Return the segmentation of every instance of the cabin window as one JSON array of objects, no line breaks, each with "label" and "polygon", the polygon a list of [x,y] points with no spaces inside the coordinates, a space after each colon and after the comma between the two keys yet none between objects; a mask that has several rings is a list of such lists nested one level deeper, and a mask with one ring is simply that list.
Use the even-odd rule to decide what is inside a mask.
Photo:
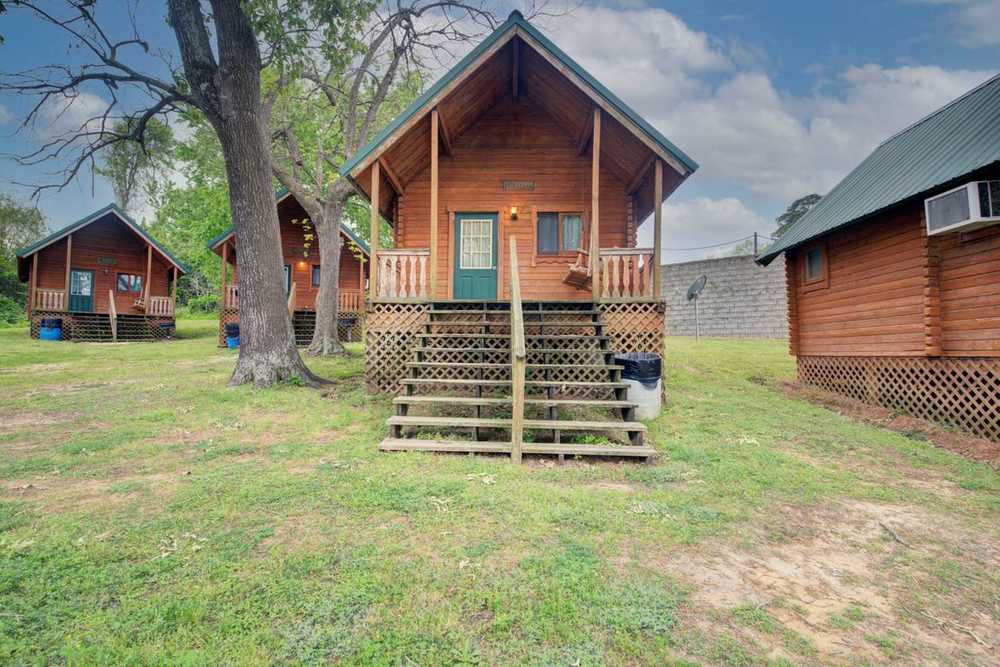
[{"label": "cabin window", "polygon": [[805,259],[805,280],[806,284],[818,282],[824,280],[826,273],[826,259],[823,247],[815,247],[806,252]]},{"label": "cabin window", "polygon": [[117,276],[117,291],[126,293],[128,292],[141,293],[143,280],[142,276],[134,274],[118,273]]},{"label": "cabin window", "polygon": [[314,288],[320,286],[321,267],[318,265],[312,265],[311,283]]},{"label": "cabin window", "polygon": [[574,253],[583,247],[583,233],[582,216],[577,213],[563,213],[548,212],[537,214],[537,253],[543,255]]}]

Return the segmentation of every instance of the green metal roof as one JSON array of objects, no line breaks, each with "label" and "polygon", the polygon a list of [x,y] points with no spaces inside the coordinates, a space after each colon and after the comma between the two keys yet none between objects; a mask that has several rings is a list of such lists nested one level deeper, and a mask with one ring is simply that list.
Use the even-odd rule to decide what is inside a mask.
[{"label": "green metal roof", "polygon": [[1000,75],[997,75],[885,141],[774,243],[761,253],[757,262],[767,265],[780,253],[841,227],[861,220],[888,207],[926,192],[1000,160]]},{"label": "green metal roof", "polygon": [[[341,223],[341,231],[352,241],[360,247],[364,254],[370,256],[370,249],[366,241],[359,237],[355,231],[345,224]],[[211,239],[208,244],[209,249],[213,249],[220,243],[234,233],[234,226],[231,225]],[[287,196],[291,194],[286,188],[280,188],[275,194],[278,203]]]},{"label": "green metal roof", "polygon": [[628,118],[653,141],[688,169],[688,175],[698,169],[698,164],[599,82],[527,21],[519,11],[513,10],[506,21],[464,57],[440,79],[413,102],[366,145],[347,161],[339,172],[346,178],[360,164],[366,160],[388,137],[422,110],[435,96],[511,30],[518,29],[522,30],[555,58],[587,83],[598,95]]},{"label": "green metal roof", "polygon": [[183,272],[188,273],[189,269],[133,220],[116,204],[112,203],[70,224],[65,226],[34,243],[17,250],[15,255],[20,258],[24,258],[36,252],[76,230],[86,226],[102,218],[109,213],[116,215],[134,231],[167,258]]}]

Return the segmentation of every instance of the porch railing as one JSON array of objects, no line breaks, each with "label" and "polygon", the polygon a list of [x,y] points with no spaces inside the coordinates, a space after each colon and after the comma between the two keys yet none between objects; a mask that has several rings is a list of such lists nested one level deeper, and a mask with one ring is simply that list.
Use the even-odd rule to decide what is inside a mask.
[{"label": "porch railing", "polygon": [[65,310],[65,291],[52,289],[39,288],[35,288],[35,292],[33,304],[34,309],[46,311],[61,311]]},{"label": "porch railing", "polygon": [[224,308],[239,308],[239,301],[237,285],[234,284],[225,286],[224,293]]},{"label": "porch railing", "polygon": [[511,424],[511,455],[514,462],[520,463],[522,458],[523,429],[525,405],[526,347],[520,285],[516,238],[511,236],[509,241],[510,245],[510,279],[511,295],[510,308],[511,380],[512,394],[511,403],[512,407]]},{"label": "porch railing", "polygon": [[378,262],[377,281],[375,288],[375,298],[390,299],[425,299],[429,296],[428,275],[430,249],[391,249],[379,251],[376,260]]},{"label": "porch railing", "polygon": [[364,309],[364,299],[362,290],[358,289],[339,289],[339,298],[338,311],[344,313],[351,313],[362,312]]},{"label": "porch railing", "polygon": [[173,316],[173,306],[171,297],[157,297],[149,297],[146,314],[150,316]]},{"label": "porch railing", "polygon": [[653,298],[653,248],[634,248],[622,249],[600,249],[598,261],[599,267],[599,291],[601,298],[609,299],[624,298]]}]

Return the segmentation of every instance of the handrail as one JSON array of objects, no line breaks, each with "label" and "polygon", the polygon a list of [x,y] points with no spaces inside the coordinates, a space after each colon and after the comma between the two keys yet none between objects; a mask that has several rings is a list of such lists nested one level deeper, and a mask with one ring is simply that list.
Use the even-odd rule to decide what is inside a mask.
[{"label": "handrail", "polygon": [[511,320],[511,370],[512,392],[511,439],[511,454],[513,462],[520,463],[522,459],[523,430],[525,399],[526,349],[518,263],[516,237],[511,236],[509,240],[510,244],[510,270],[511,292],[510,308]]},{"label": "handrail", "polygon": [[113,342],[117,342],[117,311],[114,290],[109,288],[109,320]]},{"label": "handrail", "polygon": [[287,302],[287,308],[289,315],[292,315],[294,311],[296,291],[296,282],[291,282]]}]

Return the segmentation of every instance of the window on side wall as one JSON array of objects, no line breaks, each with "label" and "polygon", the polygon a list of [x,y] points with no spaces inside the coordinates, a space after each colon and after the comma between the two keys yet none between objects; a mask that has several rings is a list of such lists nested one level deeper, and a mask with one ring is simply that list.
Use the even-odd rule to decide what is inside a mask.
[{"label": "window on side wall", "polygon": [[806,286],[821,286],[826,283],[827,275],[827,256],[825,247],[820,245],[810,248],[805,252],[803,260],[803,281]]},{"label": "window on side wall", "polygon": [[142,283],[143,279],[141,275],[122,273],[117,273],[116,287],[118,292],[127,293],[142,293]]},{"label": "window on side wall", "polygon": [[314,288],[320,286],[321,267],[318,265],[313,265],[312,268],[311,279],[311,283]]},{"label": "window on side wall", "polygon": [[581,214],[576,213],[539,212],[537,216],[537,254],[545,255],[573,254],[583,247],[583,227]]}]

